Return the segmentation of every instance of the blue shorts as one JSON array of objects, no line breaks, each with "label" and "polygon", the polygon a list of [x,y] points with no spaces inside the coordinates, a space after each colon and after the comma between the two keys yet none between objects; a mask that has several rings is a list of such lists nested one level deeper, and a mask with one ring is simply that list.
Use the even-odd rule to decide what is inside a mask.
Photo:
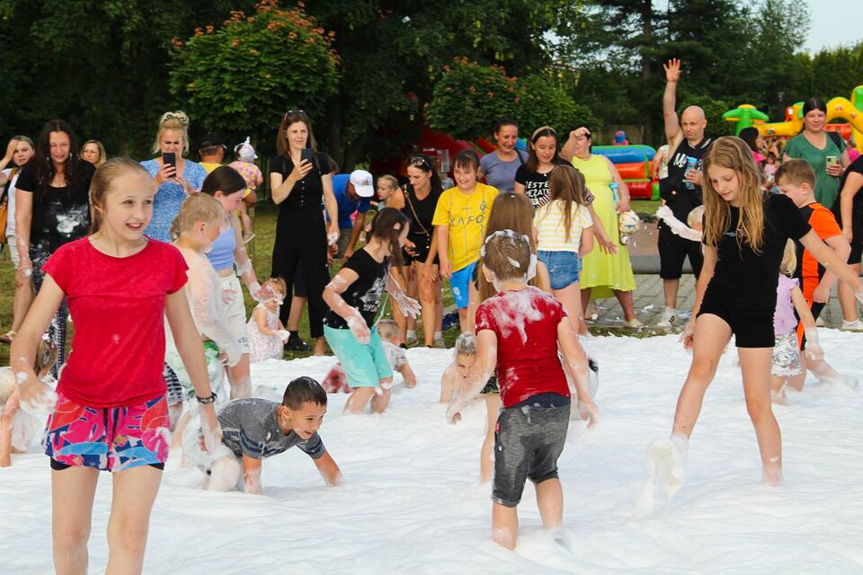
[{"label": "blue shorts", "polygon": [[563,289],[579,281],[582,267],[582,261],[576,252],[552,251],[546,251],[542,250],[537,252],[537,256],[538,260],[544,263],[548,270],[550,278],[551,288],[555,290]]},{"label": "blue shorts", "polygon": [[474,271],[478,262],[474,262],[453,273],[450,279],[450,284],[456,305],[459,309],[463,309],[469,307],[469,286],[473,281]]},{"label": "blue shorts", "polygon": [[348,385],[352,388],[365,387],[377,387],[381,379],[393,377],[393,373],[389,363],[379,335],[376,326],[371,328],[371,338],[368,344],[360,344],[349,329],[334,329],[324,325],[324,333],[326,340],[344,369],[348,381]]}]

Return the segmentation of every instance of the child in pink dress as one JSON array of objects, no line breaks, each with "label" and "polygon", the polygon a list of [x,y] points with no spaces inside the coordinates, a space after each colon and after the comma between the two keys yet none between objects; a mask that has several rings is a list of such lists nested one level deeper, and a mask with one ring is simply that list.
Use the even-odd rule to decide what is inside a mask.
[{"label": "child in pink dress", "polygon": [[247,191],[240,208],[240,217],[243,228],[243,236],[244,242],[250,241],[254,235],[252,225],[252,221],[248,213],[248,205],[254,205],[257,199],[256,192],[257,188],[263,184],[263,176],[261,170],[254,162],[257,156],[253,147],[250,143],[248,136],[245,141],[234,148],[237,159],[228,165],[234,169],[243,177],[247,184]]},{"label": "child in pink dress", "polygon": [[284,343],[289,335],[279,319],[279,310],[282,302],[286,296],[286,286],[284,280],[280,278],[270,278],[264,285],[272,290],[276,297],[266,302],[257,304],[248,322],[247,327],[250,349],[250,359],[252,363],[266,360],[272,358],[281,359],[284,351]]}]

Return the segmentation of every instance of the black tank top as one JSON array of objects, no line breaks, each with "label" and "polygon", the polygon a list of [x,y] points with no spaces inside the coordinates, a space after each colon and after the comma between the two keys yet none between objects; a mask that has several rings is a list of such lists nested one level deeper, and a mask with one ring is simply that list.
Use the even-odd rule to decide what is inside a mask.
[{"label": "black tank top", "polygon": [[432,223],[437,203],[441,193],[440,191],[436,192],[433,188],[425,199],[419,200],[412,185],[408,184],[406,187],[406,202],[402,211],[408,219],[410,223],[408,238],[417,245],[424,245],[431,239],[426,235],[433,233],[433,227]]},{"label": "black tank top", "polygon": [[687,187],[684,179],[689,156],[698,159],[697,169],[702,169],[702,160],[712,143],[712,138],[705,138],[697,145],[693,147],[684,137],[676,148],[668,165],[668,177],[665,184],[669,190],[676,192],[666,199],[667,204],[677,218],[686,223],[686,218],[691,210],[702,204],[702,187],[697,185],[692,188]]}]

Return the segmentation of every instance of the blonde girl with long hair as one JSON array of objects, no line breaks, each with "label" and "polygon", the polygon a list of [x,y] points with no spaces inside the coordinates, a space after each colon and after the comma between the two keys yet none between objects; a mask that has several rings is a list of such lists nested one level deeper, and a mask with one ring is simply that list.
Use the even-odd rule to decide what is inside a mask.
[{"label": "blonde girl with long hair", "polygon": [[859,299],[863,299],[863,284],[853,271],[825,244],[803,219],[793,202],[781,195],[765,195],[760,188],[759,175],[748,146],[740,138],[724,137],[717,140],[705,158],[704,202],[705,206],[704,249],[704,267],[697,283],[696,300],[692,316],[681,337],[684,347],[693,351],[692,363],[678,400],[671,437],[654,440],[647,449],[653,472],[664,483],[669,499],[683,484],[690,436],[697,421],[705,394],[714,377],[720,356],[733,334],[738,350],[747,409],[755,429],[762,463],[763,479],[770,485],[781,485],[782,452],[779,426],[772,412],[770,390],[774,334],[773,322],[780,266],[788,238],[799,241],[829,270],[854,289]]}]

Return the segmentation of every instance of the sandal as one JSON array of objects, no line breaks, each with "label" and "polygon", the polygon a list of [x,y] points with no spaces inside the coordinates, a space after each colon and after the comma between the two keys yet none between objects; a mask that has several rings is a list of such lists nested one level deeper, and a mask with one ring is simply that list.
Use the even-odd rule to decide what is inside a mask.
[{"label": "sandal", "polygon": [[0,337],[0,342],[11,344],[16,335],[17,335],[15,331],[11,330],[9,330],[9,331],[1,336]]}]

